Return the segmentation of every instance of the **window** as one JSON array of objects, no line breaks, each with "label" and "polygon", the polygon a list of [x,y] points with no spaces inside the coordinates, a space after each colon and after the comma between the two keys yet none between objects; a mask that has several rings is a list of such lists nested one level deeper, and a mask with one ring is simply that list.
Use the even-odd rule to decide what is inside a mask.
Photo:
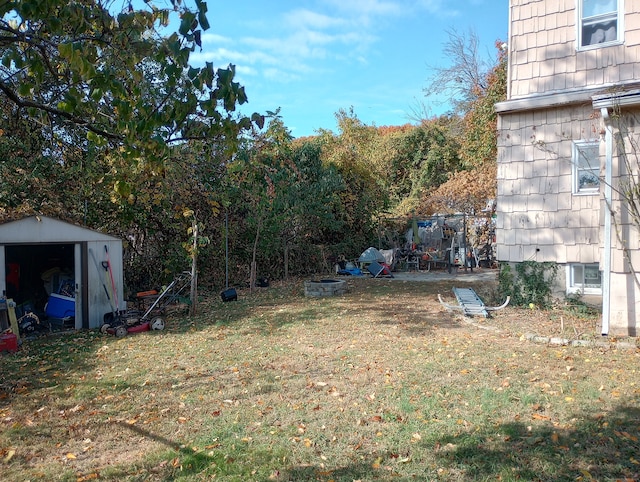
[{"label": "window", "polygon": [[573,145],[572,161],[573,171],[573,190],[574,194],[599,194],[600,179],[599,174],[600,174],[599,141],[575,141]]},{"label": "window", "polygon": [[622,37],[621,13],[623,0],[579,0],[579,30],[578,35],[580,47],[600,46],[613,43],[620,42]]},{"label": "window", "polygon": [[567,292],[571,293],[602,294],[602,275],[600,270],[598,264],[572,264],[568,266],[567,287]]}]

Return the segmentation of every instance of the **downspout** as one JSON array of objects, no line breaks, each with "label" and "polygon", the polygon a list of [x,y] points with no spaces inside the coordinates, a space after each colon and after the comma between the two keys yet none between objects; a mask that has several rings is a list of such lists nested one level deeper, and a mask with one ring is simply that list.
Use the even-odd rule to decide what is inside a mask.
[{"label": "downspout", "polygon": [[613,131],[610,120],[608,108],[604,107],[600,109],[605,124],[605,144],[606,148],[605,165],[604,200],[605,205],[604,220],[604,238],[603,281],[602,291],[603,296],[602,307],[602,336],[608,335],[610,327],[610,312],[611,306],[610,299],[612,244],[612,171],[613,149]]},{"label": "downspout", "polygon": [[512,15],[513,5],[510,4],[512,3],[510,0],[509,5],[508,19],[507,46],[507,86],[506,99],[511,99],[511,73],[512,67],[511,65],[512,57],[511,53],[513,48],[512,43],[512,35],[511,37],[512,29]]}]

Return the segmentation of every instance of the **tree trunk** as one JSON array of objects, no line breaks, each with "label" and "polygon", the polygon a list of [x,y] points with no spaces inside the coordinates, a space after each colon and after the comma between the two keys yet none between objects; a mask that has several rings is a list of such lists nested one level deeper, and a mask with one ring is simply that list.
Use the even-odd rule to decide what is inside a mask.
[{"label": "tree trunk", "polygon": [[195,220],[192,222],[193,236],[191,276],[190,297],[191,303],[189,311],[190,316],[195,316],[197,311],[197,259],[198,237],[198,226]]},{"label": "tree trunk", "polygon": [[284,257],[284,277],[286,281],[288,278],[288,274],[289,254],[289,247],[286,241],[285,240]]},{"label": "tree trunk", "polygon": [[262,215],[258,220],[258,226],[257,226],[253,249],[251,267],[250,273],[249,288],[251,294],[255,286],[256,279],[257,275],[256,270],[257,268],[256,257],[258,242],[261,229],[262,219]]}]

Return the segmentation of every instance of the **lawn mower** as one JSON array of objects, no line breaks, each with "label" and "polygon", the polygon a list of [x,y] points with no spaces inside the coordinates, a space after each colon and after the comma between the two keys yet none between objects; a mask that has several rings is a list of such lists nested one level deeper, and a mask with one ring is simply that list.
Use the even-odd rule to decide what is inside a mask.
[{"label": "lawn mower", "polygon": [[191,272],[182,272],[168,286],[159,293],[154,290],[138,293],[136,299],[139,309],[107,313],[104,317],[104,323],[101,328],[101,333],[114,335],[118,337],[123,337],[130,333],[135,333],[152,330],[163,330],[165,326],[164,316],[166,307],[177,302],[184,291],[190,289],[191,281]]}]

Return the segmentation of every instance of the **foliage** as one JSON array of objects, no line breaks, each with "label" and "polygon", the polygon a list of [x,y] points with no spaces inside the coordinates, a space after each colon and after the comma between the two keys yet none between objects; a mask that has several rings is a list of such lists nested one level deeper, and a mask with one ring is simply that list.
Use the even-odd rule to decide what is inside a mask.
[{"label": "foliage", "polygon": [[389,193],[393,214],[397,216],[405,216],[414,211],[424,193],[431,192],[447,180],[450,172],[460,168],[458,137],[454,134],[459,121],[454,117],[442,116],[434,119],[421,121],[420,125],[381,135],[378,145],[391,147],[386,149],[378,148],[377,152],[385,156],[386,165],[381,176]]},{"label": "foliage", "polygon": [[[255,114],[249,119],[235,115],[235,106],[248,100],[243,87],[234,81],[235,66],[215,69],[209,62],[199,69],[189,65],[190,54],[201,45],[202,31],[208,28],[206,3],[195,0],[195,10],[176,0],[166,9],[149,0],[137,7],[93,0],[81,2],[27,0],[0,3],[0,113],[2,120],[0,147],[2,153],[0,217],[4,220],[31,214],[46,214],[107,231],[128,240],[125,253],[127,284],[131,289],[162,285],[189,260],[182,246],[189,224],[180,214],[191,209],[207,226],[219,211],[217,187],[221,185],[220,163],[232,156],[239,134],[254,125],[262,127],[263,117]],[[172,17],[179,17],[178,31],[165,33]]]},{"label": "foliage", "polygon": [[341,209],[339,194],[344,190],[344,182],[335,166],[326,166],[322,163],[320,142],[311,139],[294,143],[287,129],[279,118],[275,116],[264,133],[257,132],[228,167],[230,188],[229,211],[234,233],[232,239],[233,257],[238,259],[240,263],[250,257],[255,259],[260,276],[282,278],[292,274],[302,274],[322,269],[323,261],[313,259],[321,246],[334,244],[343,238],[341,221],[335,216]]},{"label": "foliage", "polygon": [[471,104],[469,110],[464,117],[464,132],[461,141],[460,155],[463,163],[467,168],[495,164],[497,152],[497,116],[494,105],[498,102],[506,99],[507,85],[507,54],[498,40],[495,47],[498,53],[496,65],[488,73],[485,79],[486,87],[479,92]]},{"label": "foliage", "polygon": [[[189,267],[191,220],[182,214],[190,211],[210,243],[197,249],[199,279],[205,285],[220,286],[228,265],[235,285],[250,279],[250,266],[272,279],[325,271],[339,254],[352,258],[381,240],[378,231],[380,217],[405,218],[415,211],[428,214],[435,211],[479,209],[495,189],[495,173],[491,164],[492,106],[502,78],[497,70],[474,83],[482,87],[467,99],[476,112],[425,119],[417,125],[378,127],[362,124],[352,109],[337,111],[338,133],[321,130],[318,136],[294,140],[276,110],[265,130],[262,116],[242,117],[235,114],[235,106],[248,100],[243,88],[234,80],[235,66],[216,70],[210,63],[196,69],[189,64],[190,53],[200,47],[202,32],[208,28],[206,3],[196,0],[193,9],[176,0],[167,8],[152,0],[137,8],[92,0],[81,2],[28,0],[0,5],[0,155],[0,220],[31,214],[46,214],[106,231],[125,240],[125,277],[129,291],[161,286]],[[165,34],[172,17],[180,17],[178,32]],[[229,220],[229,234],[225,234],[225,219]],[[225,258],[227,242],[230,248],[228,263]]]},{"label": "foliage", "polygon": [[504,264],[500,266],[499,278],[499,291],[502,296],[510,296],[512,304],[516,306],[524,306],[547,307],[551,301],[552,287],[557,274],[558,265],[554,263],[541,263],[533,261],[525,261],[515,265],[515,274],[513,273],[509,264]]},{"label": "foliage", "polygon": [[[208,28],[206,3],[197,0],[194,12],[175,0],[172,9],[158,8],[151,0],[139,11],[128,4],[117,14],[110,13],[115,6],[112,2],[89,1],[80,3],[63,0],[23,0],[3,3],[0,7],[0,90],[17,111],[25,111],[37,122],[52,129],[59,136],[69,129],[85,133],[88,142],[109,147],[131,162],[156,163],[166,158],[168,145],[182,140],[223,135],[232,141],[240,130],[250,127],[250,119],[232,119],[236,103],[243,104],[247,99],[244,89],[234,80],[235,67],[214,70],[212,63],[196,69],[188,64],[190,55],[201,43],[201,32]],[[180,15],[180,30],[166,37],[159,33],[167,26],[172,15]],[[253,118],[260,123],[260,115]]]},{"label": "foliage", "polygon": [[469,86],[474,91],[469,94],[467,104],[468,109],[463,117],[461,132],[459,139],[459,164],[451,167],[446,172],[449,177],[433,192],[425,191],[420,203],[420,211],[426,214],[437,212],[476,212],[484,208],[488,200],[495,199],[497,186],[496,176],[497,164],[497,117],[494,107],[495,103],[506,98],[506,78],[507,58],[506,53],[501,47],[501,42],[496,43],[498,54],[497,64],[486,75],[481,83]]},{"label": "foliage", "polygon": [[319,140],[321,144],[323,164],[328,167],[333,166],[339,173],[343,180],[345,188],[340,192],[340,210],[335,213],[336,218],[343,226],[343,232],[349,234],[349,239],[345,240],[344,247],[349,250],[343,253],[349,256],[361,253],[365,246],[369,246],[375,237],[375,231],[377,214],[387,209],[389,196],[380,176],[377,176],[369,161],[371,149],[376,145],[372,141],[377,133],[375,128],[366,126],[359,120],[353,111],[340,110],[336,115],[340,132],[336,136],[330,131],[320,130]]}]

